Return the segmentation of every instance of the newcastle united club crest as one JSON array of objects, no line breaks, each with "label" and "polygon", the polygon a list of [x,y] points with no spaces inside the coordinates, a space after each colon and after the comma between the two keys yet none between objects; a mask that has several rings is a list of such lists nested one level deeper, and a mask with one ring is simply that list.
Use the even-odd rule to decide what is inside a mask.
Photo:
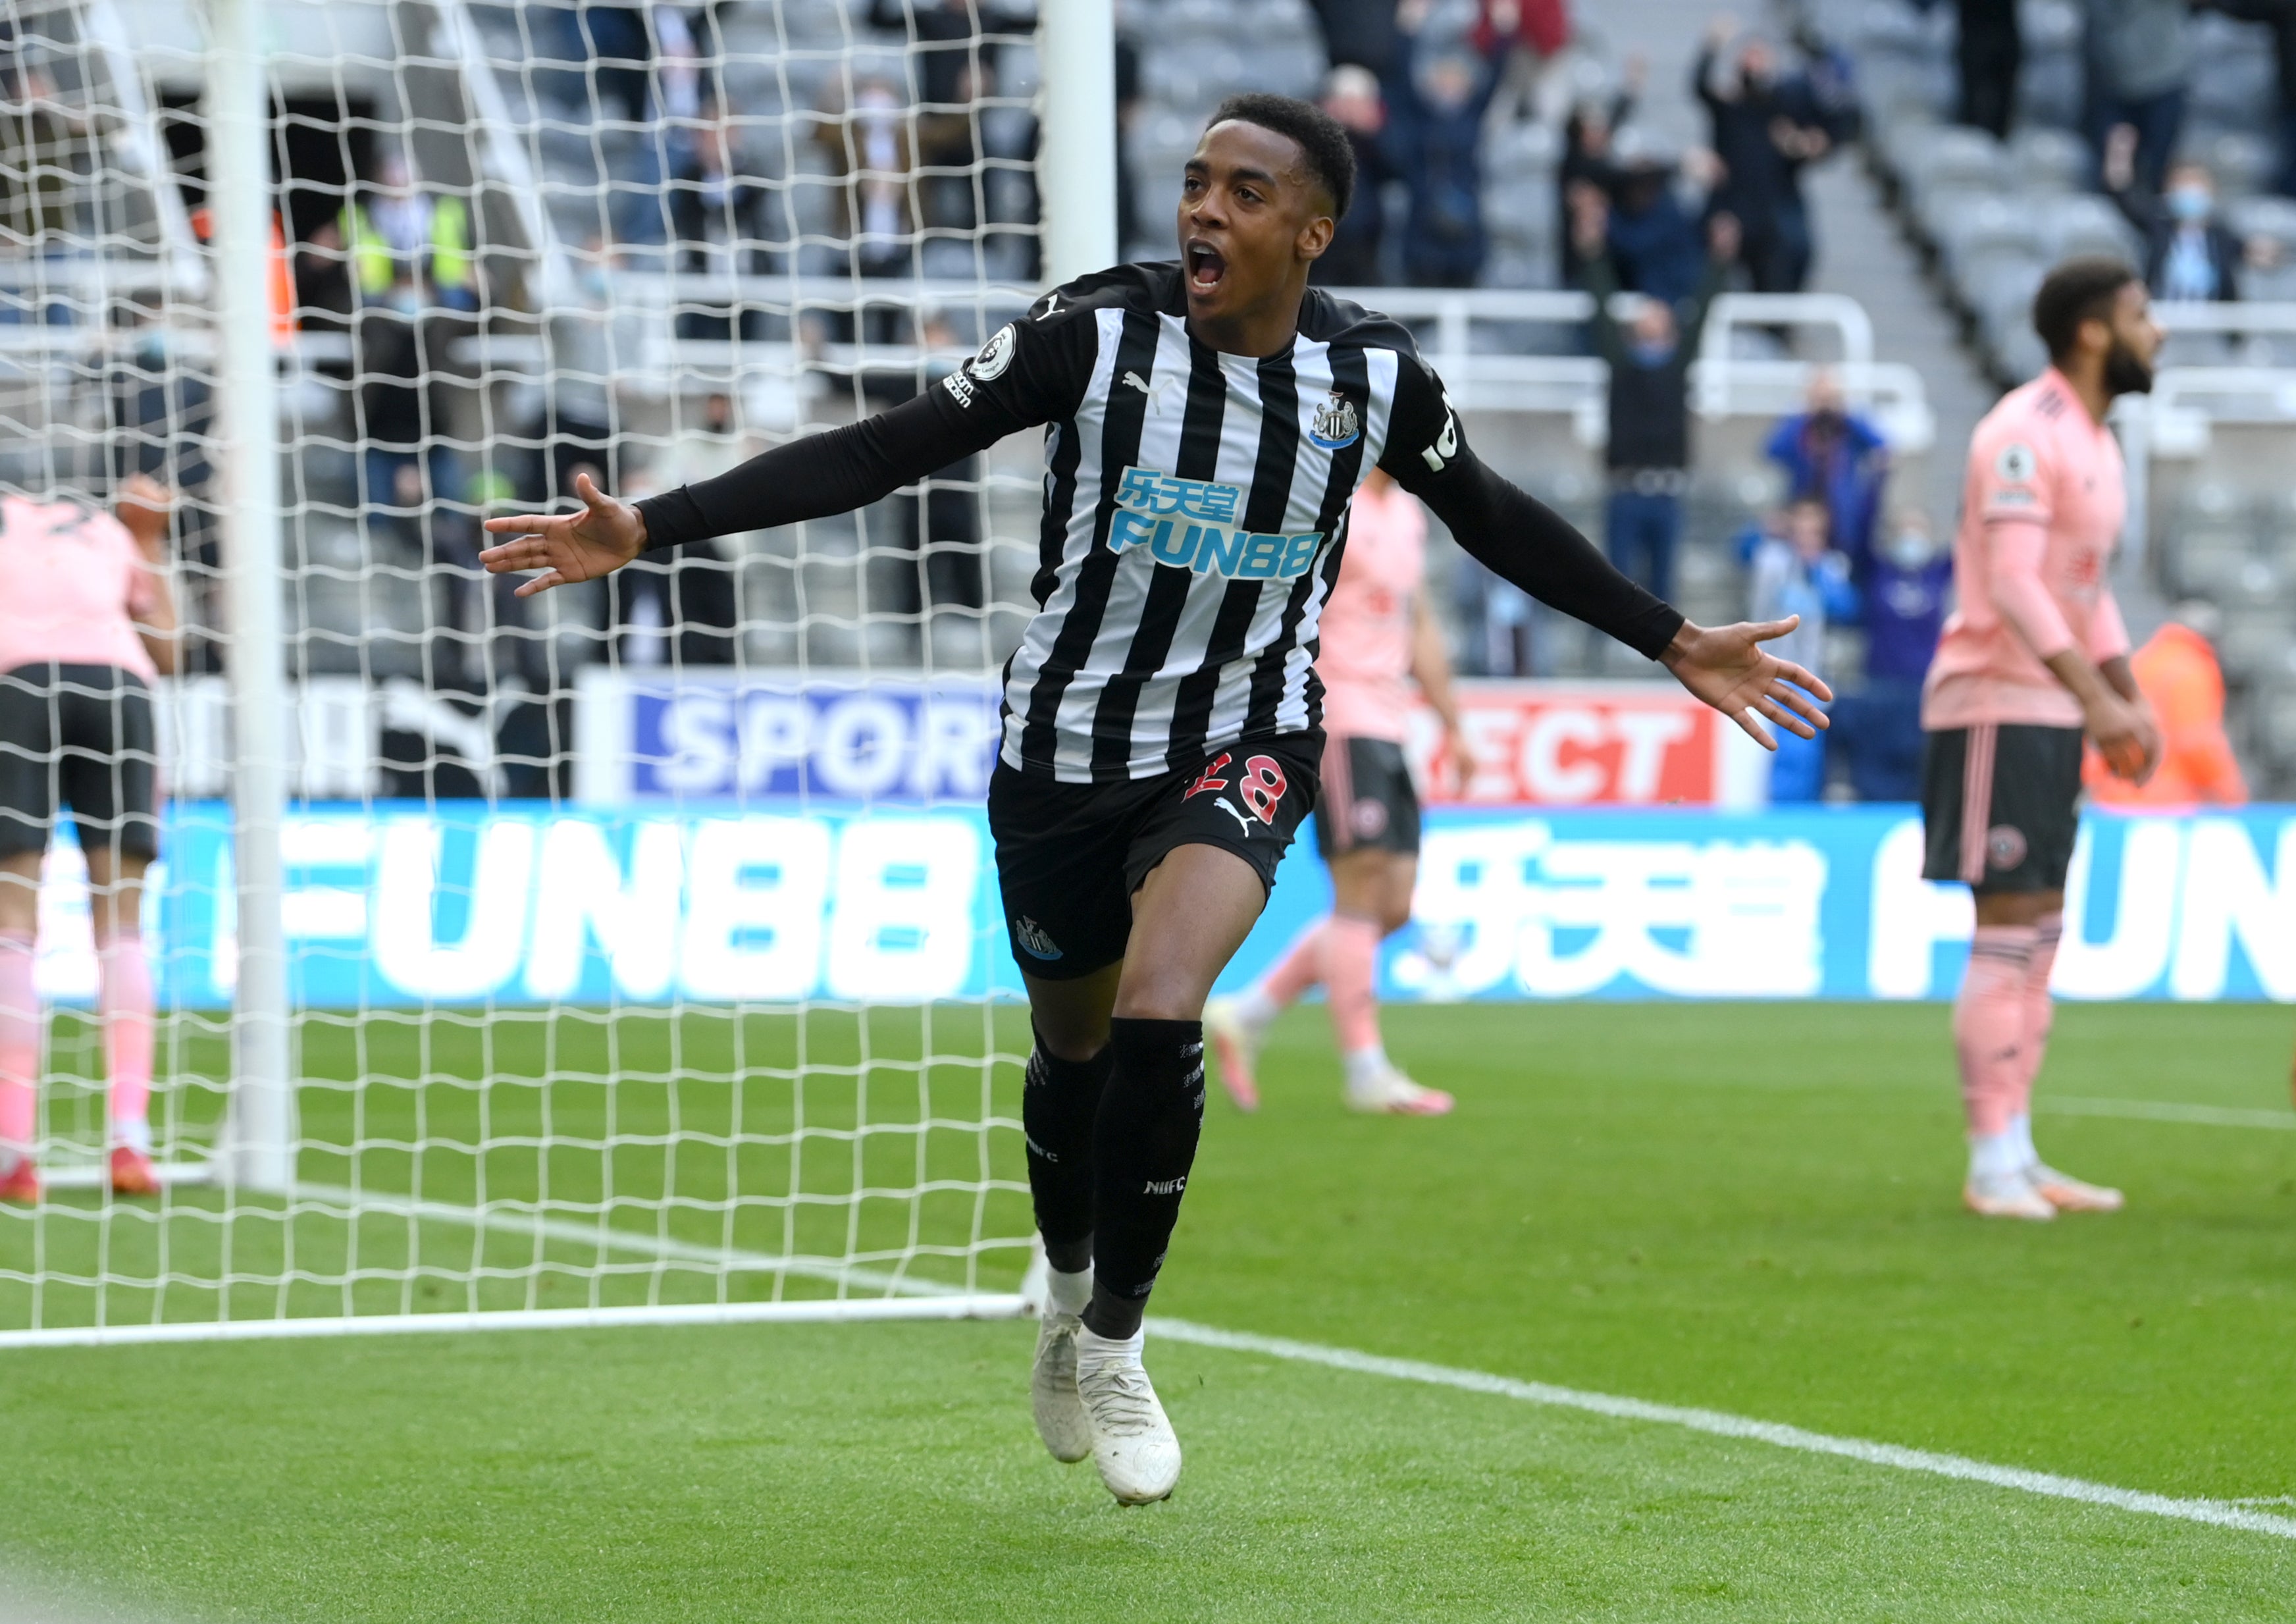
[{"label": "newcastle united club crest", "polygon": [[1337,450],[1352,444],[1360,437],[1361,426],[1357,406],[1334,390],[1316,410],[1309,430],[1309,439],[1316,446],[1327,450]]}]

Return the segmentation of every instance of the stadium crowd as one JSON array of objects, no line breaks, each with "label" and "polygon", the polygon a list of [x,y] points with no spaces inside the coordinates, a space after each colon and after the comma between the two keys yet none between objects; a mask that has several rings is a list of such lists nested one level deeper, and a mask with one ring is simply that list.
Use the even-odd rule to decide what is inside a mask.
[{"label": "stadium crowd", "polygon": [[[1609,401],[1594,499],[1548,491],[1654,591],[1669,590],[1685,545],[1727,547],[1736,609],[1796,604],[1811,627],[1808,661],[1844,679],[1831,755],[1780,773],[1777,793],[1901,798],[1911,787],[1914,697],[1951,588],[1944,515],[1898,489],[1886,428],[1828,371],[1764,441],[1771,497],[1724,496],[1690,401],[1690,373],[1717,293],[1804,290],[1822,249],[1805,185],[1808,172],[1863,141],[2005,381],[2035,371],[2021,313],[2046,258],[2088,246],[2125,251],[2163,299],[2226,299],[2284,292],[2296,204],[2274,212],[2259,188],[2296,189],[2296,8],[2273,0],[2087,0],[2080,7],[1900,0],[1862,10],[1797,0],[1757,29],[1717,15],[1685,74],[1659,84],[1594,7],[1538,0],[1252,0],[1259,50],[1234,50],[1232,20],[1180,0],[1127,0],[1118,8],[1119,221],[1136,250],[1160,237],[1165,191],[1212,99],[1247,82],[1314,92],[1349,134],[1365,185],[1316,277],[1332,286],[1582,289],[1606,301],[1595,320],[1562,342],[1607,362]],[[478,525],[490,512],[563,498],[582,471],[634,496],[674,487],[767,446],[800,414],[718,381],[650,406],[633,399],[624,362],[638,347],[617,281],[675,276],[679,343],[784,343],[872,410],[916,393],[982,338],[962,315],[867,297],[794,316],[743,290],[742,277],[1036,277],[1033,6],[966,0],[869,0],[772,12],[824,18],[883,54],[808,80],[791,42],[773,118],[728,65],[761,45],[762,11],[734,4],[487,8],[497,57],[517,55],[570,279],[546,291],[506,283],[467,189],[427,175],[418,150],[351,109],[316,143],[287,135],[278,299],[337,402],[329,436],[357,449],[298,453],[305,500],[351,516],[359,555],[421,597],[406,636],[379,641],[364,598],[301,644],[308,667],[414,680],[440,695],[480,695],[507,678],[538,694],[565,692],[576,667],[605,657],[633,667],[768,658],[744,629],[793,606],[803,564],[746,537],[639,571],[589,604],[538,620],[475,569]],[[853,547],[866,613],[979,625],[1001,599],[976,458],[865,520]],[[207,383],[154,324],[110,382],[121,463],[201,493]],[[1463,562],[1449,576],[1455,652],[1474,675],[1574,672],[1571,647],[1504,585]],[[189,579],[185,668],[215,668],[210,510],[195,498],[178,521]],[[547,365],[505,400],[488,398],[472,346],[536,309]],[[2228,38],[2278,65],[2276,127],[2232,128],[2219,86]],[[29,100],[43,70],[20,53],[4,70]],[[9,201],[28,241],[52,199]],[[2196,604],[2178,622],[2205,651],[2212,615]],[[829,361],[852,343],[916,361]],[[22,324],[54,315],[11,299],[0,316]],[[580,115],[579,139],[555,140],[551,119]],[[2081,70],[2069,99],[2058,71],[2069,51]],[[2030,38],[2035,17],[2075,26]],[[17,144],[63,138],[25,124]]]}]

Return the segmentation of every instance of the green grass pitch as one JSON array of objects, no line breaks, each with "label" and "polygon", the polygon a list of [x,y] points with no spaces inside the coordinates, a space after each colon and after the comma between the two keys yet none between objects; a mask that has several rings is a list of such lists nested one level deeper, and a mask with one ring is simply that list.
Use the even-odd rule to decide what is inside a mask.
[{"label": "green grass pitch", "polygon": [[[2296,1611],[2296,1544],[1757,1445],[1152,1339],[1149,1360],[1189,1452],[1173,1501],[1117,1508],[1086,1466],[1056,1466],[1037,1445],[1026,1413],[1027,1327],[1004,1323],[616,1330],[0,1352],[0,1564],[107,1605],[195,1620],[1554,1618],[1638,1620],[2284,1620]],[[1218,1097],[1156,1309],[1217,1325],[1673,1403],[2296,1515],[2296,1133],[2048,1111],[2049,1096],[2285,1109],[2291,1019],[2261,1007],[2070,1007],[2062,1013],[2037,1122],[2045,1151],[2076,1172],[2124,1184],[2130,1210],[2051,1226],[1982,1225],[1957,1210],[1958,1114],[1940,1006],[1488,1005],[1391,1013],[1390,1046],[1417,1074],[1460,1096],[1456,1116],[1435,1122],[1357,1120],[1340,1109],[1326,1027],[1318,1010],[1295,1012],[1268,1051],[1263,1112],[1242,1118]],[[888,1137],[886,1171],[844,1150],[841,1176],[891,1187],[982,1152],[928,1124],[979,1100],[980,1067],[918,1069],[915,1014],[890,1015],[868,1036],[872,1062],[822,1085],[812,1121],[832,1126],[871,1087],[872,1120],[922,1125]],[[737,1164],[642,1155],[608,1170],[597,1152],[441,1154],[426,1187],[788,1188],[789,1153]],[[670,1115],[767,1134],[791,1103],[769,1089],[594,1084],[524,1101],[574,1138],[616,1112],[634,1140]],[[452,1139],[469,1091],[447,1080],[482,1060],[468,1027],[388,1039],[430,1045],[368,1128],[426,1112],[429,1130]],[[789,1031],[618,1031],[619,1064],[654,1072],[671,1044],[701,1067],[786,1064]],[[576,1291],[572,1256],[496,1258],[481,1304]],[[970,1218],[912,1198],[870,1216],[871,1234],[960,1236]],[[603,1029],[562,1023],[514,1040],[556,1043],[555,1064],[606,1070]],[[935,1049],[979,1052],[979,1016],[936,1017]],[[788,1208],[758,1207],[736,1242],[763,1248],[788,1232]],[[816,1063],[856,1061],[863,1035],[809,1035]],[[312,1259],[381,1237],[312,1232]],[[21,1230],[0,1226],[0,1267],[22,1267]],[[985,1084],[1009,1112],[1018,1079],[999,1066]],[[1014,1147],[989,1135],[988,1152],[1009,1177]],[[1020,1046],[1018,1013],[1001,1015],[997,1044]],[[640,1274],[617,1291],[693,1287]]]}]

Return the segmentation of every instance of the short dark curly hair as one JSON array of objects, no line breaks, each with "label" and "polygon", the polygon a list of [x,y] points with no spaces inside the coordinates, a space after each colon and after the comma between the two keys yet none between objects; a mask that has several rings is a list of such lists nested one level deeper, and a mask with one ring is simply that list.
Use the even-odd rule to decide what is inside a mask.
[{"label": "short dark curly hair", "polygon": [[1253,124],[1294,141],[1301,149],[1308,172],[1324,186],[1332,201],[1333,219],[1344,218],[1351,201],[1356,178],[1354,151],[1344,127],[1313,103],[1267,93],[1243,93],[1228,97],[1214,111],[1210,125],[1233,120]]},{"label": "short dark curly hair", "polygon": [[2112,304],[2123,288],[2140,280],[2137,271],[2128,262],[2112,255],[2079,255],[2062,262],[2047,274],[2036,294],[2032,309],[2033,326],[2053,362],[2063,360],[2074,348],[2081,323],[2093,319],[2110,320]]}]

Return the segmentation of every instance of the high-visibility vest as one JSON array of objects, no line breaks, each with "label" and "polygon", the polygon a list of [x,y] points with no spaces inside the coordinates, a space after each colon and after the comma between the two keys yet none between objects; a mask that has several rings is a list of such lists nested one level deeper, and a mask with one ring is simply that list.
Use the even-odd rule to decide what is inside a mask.
[{"label": "high-visibility vest", "polygon": [[[435,288],[463,290],[474,286],[474,269],[469,209],[463,199],[447,194],[433,201],[428,250],[430,279]],[[357,288],[365,296],[378,296],[389,291],[397,274],[393,248],[374,226],[365,207],[353,202],[344,209],[338,221]]]},{"label": "high-visibility vest", "polygon": [[447,194],[435,201],[430,232],[430,275],[433,285],[440,289],[469,290],[475,283],[470,218],[467,206],[462,198]]},{"label": "high-visibility vest", "polygon": [[391,246],[373,224],[366,208],[353,201],[345,205],[338,222],[354,286],[361,295],[378,296],[388,291],[395,279],[395,265]]}]

